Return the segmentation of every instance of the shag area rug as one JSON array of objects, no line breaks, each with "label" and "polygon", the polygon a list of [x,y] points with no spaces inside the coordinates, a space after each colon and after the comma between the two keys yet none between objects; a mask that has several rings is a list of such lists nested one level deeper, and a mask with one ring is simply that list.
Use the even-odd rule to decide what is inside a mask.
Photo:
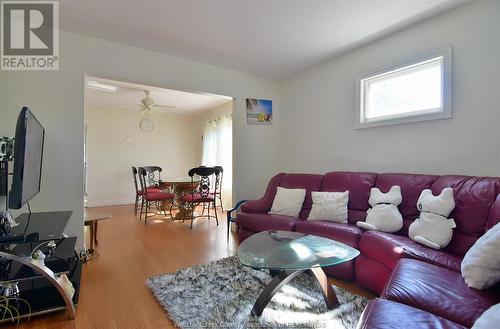
[{"label": "shag area rug", "polygon": [[259,271],[241,265],[236,256],[215,261],[205,265],[183,269],[176,272],[152,277],[147,280],[146,284],[177,326],[181,328],[333,328],[346,329],[355,328],[359,318],[368,300],[337,287],[333,287],[340,304],[335,310],[328,310],[322,295],[312,276],[307,273],[302,274],[283,287],[273,298],[264,311],[261,317],[255,317],[250,313],[255,301],[272,277],[265,271]]}]

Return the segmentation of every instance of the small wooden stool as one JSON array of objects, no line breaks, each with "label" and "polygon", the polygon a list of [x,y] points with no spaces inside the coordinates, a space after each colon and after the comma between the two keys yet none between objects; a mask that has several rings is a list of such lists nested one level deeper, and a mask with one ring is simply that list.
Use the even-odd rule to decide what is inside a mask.
[{"label": "small wooden stool", "polygon": [[89,226],[90,236],[90,245],[88,249],[90,253],[94,253],[94,244],[98,244],[97,234],[98,228],[98,223],[99,221],[108,219],[112,218],[112,215],[108,213],[96,213],[94,214],[85,214],[84,220],[84,224],[85,226]]}]

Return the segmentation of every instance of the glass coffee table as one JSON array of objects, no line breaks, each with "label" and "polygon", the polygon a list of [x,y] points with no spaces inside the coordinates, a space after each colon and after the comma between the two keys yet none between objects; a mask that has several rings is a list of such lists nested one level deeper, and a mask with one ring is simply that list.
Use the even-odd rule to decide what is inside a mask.
[{"label": "glass coffee table", "polygon": [[268,269],[273,277],[271,281],[264,289],[256,301],[252,310],[253,315],[260,316],[265,308],[272,298],[284,285],[303,272],[310,271],[317,282],[321,290],[328,308],[333,310],[338,304],[338,300],[322,268],[337,265],[353,259],[359,255],[358,250],[340,242],[316,236],[297,232],[281,231],[264,231],[247,238],[238,248],[238,258],[243,265],[259,270]]}]

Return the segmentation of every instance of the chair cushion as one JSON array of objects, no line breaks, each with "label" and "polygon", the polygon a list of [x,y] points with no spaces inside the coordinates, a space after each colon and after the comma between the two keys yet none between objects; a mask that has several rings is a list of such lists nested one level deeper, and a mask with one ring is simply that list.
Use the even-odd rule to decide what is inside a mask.
[{"label": "chair cushion", "polygon": [[499,301],[500,295],[493,290],[483,291],[468,288],[459,272],[411,259],[403,259],[397,265],[382,295],[383,298],[412,306],[437,315],[463,325],[470,327],[479,316],[487,309]]},{"label": "chair cushion", "polygon": [[361,252],[367,256],[380,262],[391,269],[394,269],[399,260],[403,258],[411,258],[421,260],[425,262],[449,268],[459,272],[462,258],[452,254],[444,250],[437,250],[429,248],[419,244],[405,236],[401,236],[383,232],[374,231],[370,231],[363,234],[359,243],[359,248]]},{"label": "chair cushion", "polygon": [[327,221],[298,221],[295,226],[295,231],[303,233],[315,235],[320,236],[341,242],[353,247],[357,248],[360,239],[363,231],[356,226],[351,224],[344,224]]},{"label": "chair cushion", "polygon": [[405,329],[420,328],[447,329],[464,329],[465,327],[461,325],[440,317],[413,307],[384,299],[376,298],[369,302],[362,314],[357,327],[359,329]]},{"label": "chair cushion", "polygon": [[[148,193],[154,193],[161,192],[163,191],[157,188],[147,188]],[[140,190],[136,193],[139,195],[143,195],[144,194],[144,190]]]},{"label": "chair cushion", "polygon": [[158,192],[150,193],[148,192],[147,196],[147,200],[150,201],[159,201],[170,200],[174,199],[174,194],[163,192]]},{"label": "chair cushion", "polygon": [[236,224],[241,227],[254,232],[259,232],[267,230],[278,230],[293,231],[296,223],[299,219],[295,217],[286,216],[280,215],[276,215],[261,213],[238,213],[236,220]]},{"label": "chair cushion", "polygon": [[214,196],[209,194],[207,196],[203,196],[200,194],[187,194],[183,196],[179,199],[183,202],[194,203],[209,202],[213,202],[214,200]]}]

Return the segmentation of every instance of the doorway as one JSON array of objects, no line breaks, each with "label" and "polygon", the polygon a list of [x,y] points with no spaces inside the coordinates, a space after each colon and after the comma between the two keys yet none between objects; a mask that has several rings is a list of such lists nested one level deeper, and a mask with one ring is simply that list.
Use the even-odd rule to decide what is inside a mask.
[{"label": "doorway", "polygon": [[209,166],[223,166],[223,173],[221,206],[226,209],[232,205],[233,148],[232,143],[232,121],[233,97],[201,93],[194,93],[90,76],[85,77],[85,143],[84,147],[85,181],[85,207],[115,206],[135,203],[135,193],[131,170],[131,166],[158,166],[162,168],[161,177],[186,177],[189,169],[202,165]]}]

